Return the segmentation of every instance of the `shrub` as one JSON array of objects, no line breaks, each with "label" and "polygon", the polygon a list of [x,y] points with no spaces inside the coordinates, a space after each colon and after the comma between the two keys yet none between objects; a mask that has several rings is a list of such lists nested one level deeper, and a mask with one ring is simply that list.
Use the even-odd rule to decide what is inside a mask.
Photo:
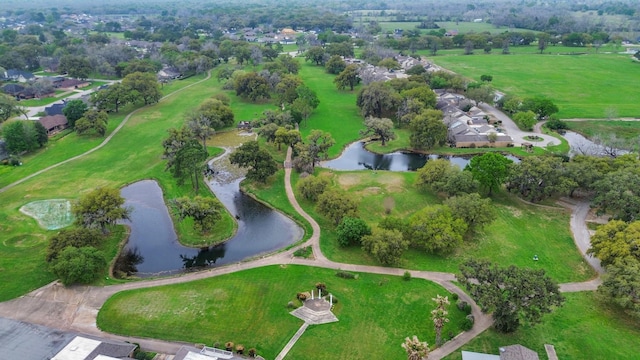
[{"label": "shrub", "polygon": [[296,308],[296,307],[293,301],[289,301],[287,304],[287,308],[292,309]]},{"label": "shrub", "polygon": [[230,341],[225,343],[225,350],[228,351],[233,351],[234,345],[234,343]]},{"label": "shrub", "polygon": [[403,280],[407,281],[411,280],[411,273],[409,271],[405,271],[403,276]]},{"label": "shrub", "polygon": [[326,294],[326,285],[324,283],[318,282],[320,283],[316,283],[315,286],[316,289],[321,290],[321,292]]},{"label": "shrub", "polygon": [[244,353],[245,349],[245,347],[243,345],[239,344],[235,346],[236,353],[242,355]]},{"label": "shrub", "polygon": [[253,358],[256,357],[257,354],[257,350],[254,348],[250,348],[248,351],[248,353],[249,357]]},{"label": "shrub", "polygon": [[351,272],[342,271],[338,271],[336,274],[338,277],[346,279],[357,279],[357,274],[349,273]]},{"label": "shrub", "polygon": [[472,329],[474,324],[474,320],[473,315],[469,315],[462,321],[461,325],[461,329],[464,331],[468,331]]},{"label": "shrub", "polygon": [[297,257],[308,258],[312,255],[312,248],[309,246],[298,249],[292,254]]},{"label": "shrub", "polygon": [[298,293],[296,297],[297,299],[301,301],[305,301],[306,300],[308,296],[304,293]]},{"label": "shrub", "polygon": [[336,229],[337,238],[340,245],[343,246],[347,246],[360,244],[362,237],[371,234],[371,229],[367,223],[363,220],[359,218],[344,217]]},{"label": "shrub", "polygon": [[459,299],[459,295],[456,293],[452,293],[450,296],[452,300],[453,301],[457,301]]},{"label": "shrub", "polygon": [[468,303],[462,300],[458,300],[460,301],[457,301],[456,306],[457,306],[459,310],[464,310],[465,306],[469,305],[468,304]]}]

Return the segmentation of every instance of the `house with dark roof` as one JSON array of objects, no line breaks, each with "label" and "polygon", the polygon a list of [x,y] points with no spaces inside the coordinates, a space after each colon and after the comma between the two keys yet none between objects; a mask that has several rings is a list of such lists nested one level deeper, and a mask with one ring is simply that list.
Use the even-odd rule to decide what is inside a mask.
[{"label": "house with dark roof", "polygon": [[51,116],[46,116],[39,119],[39,121],[47,131],[47,136],[51,136],[67,128],[68,126],[68,121],[65,115],[53,115]]},{"label": "house with dark roof", "polygon": [[35,76],[31,73],[30,72],[13,69],[9,69],[11,70],[5,70],[3,79],[8,80],[15,81],[23,83],[35,80]]},{"label": "house with dark roof", "polygon": [[21,85],[17,84],[6,84],[2,87],[2,91],[8,95],[14,96],[15,97],[19,97],[22,92],[24,91],[25,87]]},{"label": "house with dark roof", "polygon": [[85,87],[90,85],[90,82],[84,80],[70,79],[66,79],[59,83],[58,87],[62,89],[76,89]]},{"label": "house with dark roof", "polygon": [[49,116],[58,115],[63,115],[63,109],[65,108],[66,104],[67,103],[56,103],[44,108],[45,113]]},{"label": "house with dark roof", "polygon": [[495,355],[489,354],[472,352],[466,351],[462,351],[462,360],[539,360],[539,356],[536,352],[521,345],[517,344],[517,345],[504,346],[499,348],[499,355]]}]

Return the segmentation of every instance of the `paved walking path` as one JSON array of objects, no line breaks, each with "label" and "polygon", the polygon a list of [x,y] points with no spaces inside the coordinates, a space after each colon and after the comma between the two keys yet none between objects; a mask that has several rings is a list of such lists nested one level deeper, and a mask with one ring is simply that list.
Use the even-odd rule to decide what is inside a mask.
[{"label": "paved walking path", "polygon": [[[511,136],[514,142],[515,146],[519,146],[524,142],[530,143],[535,146],[544,147],[548,146],[549,144],[554,145],[558,145],[562,142],[558,139],[549,135],[543,134],[539,132],[528,132],[520,130],[510,117],[491,105],[484,103],[482,103],[477,106],[486,113],[489,113],[496,117],[498,120],[502,121],[501,126],[505,129],[507,134]],[[535,142],[525,139],[526,136],[530,136],[532,135],[536,135],[544,139],[543,141]]]},{"label": "paved walking path", "polygon": [[[102,332],[96,327],[96,318],[99,310],[107,299],[115,293],[125,290],[151,287],[192,281],[270,265],[293,264],[351,271],[403,276],[405,269],[339,263],[328,260],[322,253],[320,247],[320,228],[317,222],[301,208],[294,195],[291,183],[291,149],[289,147],[285,164],[285,187],[287,196],[295,210],[311,224],[312,230],[311,237],[306,242],[291,249],[253,260],[167,278],[145,281],[141,281],[103,287],[85,286],[64,287],[54,282],[21,297],[0,304],[0,316],[48,326],[63,330],[72,330],[107,338],[137,342],[145,348],[153,351],[173,353],[185,343],[117,336]],[[455,276],[450,273],[408,270],[412,276],[437,283],[471,305],[475,321],[473,329],[463,333],[431,352],[430,359],[439,359],[455,351],[491,326],[492,320],[490,316],[483,314],[475,302],[463,291],[454,284]],[[585,253],[589,243],[589,235],[585,222],[588,211],[588,202],[573,202],[572,208],[571,227],[576,244],[589,263],[600,273],[602,268],[596,268]],[[0,189],[0,193],[16,185],[58,166],[89,154],[104,146],[124,125],[131,116],[142,108],[129,114],[114,132],[97,147],[85,153],[49,167]],[[593,291],[599,283],[599,278],[590,281],[579,283],[561,284],[561,291]],[[293,251],[306,246],[312,246],[314,259],[293,258]],[[185,89],[186,87],[165,96],[163,99]]]}]

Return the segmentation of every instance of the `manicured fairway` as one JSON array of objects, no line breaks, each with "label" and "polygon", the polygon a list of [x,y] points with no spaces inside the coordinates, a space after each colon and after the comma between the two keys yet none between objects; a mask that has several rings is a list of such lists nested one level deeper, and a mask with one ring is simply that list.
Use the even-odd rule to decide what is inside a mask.
[{"label": "manicured fairway", "polygon": [[[490,55],[478,54],[467,56],[438,56],[429,58],[435,63],[477,81],[483,73],[493,75],[492,85],[504,93],[518,95],[522,97],[545,96],[553,100],[560,109],[559,116],[563,118],[604,118],[607,109],[612,108],[621,116],[637,116],[640,112],[640,104],[637,100],[637,78],[630,74],[637,74],[640,69],[640,63],[631,61],[628,55],[600,54],[576,55],[540,55],[536,54],[508,55],[495,54]],[[577,47],[575,51],[585,50]]]},{"label": "manicured fairway", "polygon": [[[143,179],[153,178],[159,181],[166,198],[170,199],[192,193],[190,185],[178,186],[170,174],[164,171],[165,162],[162,158],[162,142],[168,128],[181,126],[185,111],[198,105],[212,95],[211,84],[216,80],[210,79],[166,100],[142,110],[131,118],[118,134],[103,148],[85,157],[63,165],[6,191],[0,195],[0,231],[4,240],[27,235],[32,246],[28,247],[6,241],[0,242],[0,283],[7,284],[0,293],[0,301],[19,296],[52,280],[52,275],[46,272],[43,251],[52,232],[41,229],[34,220],[18,212],[19,207],[30,201],[56,198],[67,199],[76,199],[85,192],[100,186],[119,187]],[[92,141],[88,140],[80,145],[65,143],[66,157],[57,152],[51,152],[51,156],[39,163],[34,159],[34,168],[24,174],[35,172],[36,167],[42,168],[91,147]],[[211,241],[227,239],[233,232],[232,219],[227,215],[212,232]],[[198,238],[187,222],[175,223],[179,236],[188,243],[190,238]],[[179,86],[179,81],[165,86],[165,91]],[[73,141],[76,136],[70,135],[62,141]],[[207,194],[209,190],[203,189],[199,194]]]},{"label": "manicured fairway", "polygon": [[[254,347],[267,359],[273,359],[303,322],[289,314],[287,303],[295,300],[297,292],[310,291],[317,282],[325,282],[327,289],[339,300],[333,311],[340,321],[336,323],[312,326],[305,332],[289,354],[287,359],[302,359],[312,353],[314,359],[401,359],[404,352],[400,346],[406,336],[418,335],[420,339],[433,344],[435,336],[429,313],[434,307],[431,299],[437,295],[450,295],[442,287],[420,279],[405,281],[400,277],[360,274],[358,280],[337,278],[334,270],[300,266],[270,266],[188,283],[118,293],[104,305],[98,315],[98,326],[105,331],[121,334],[209,344],[231,341],[249,348]],[[445,338],[457,333],[464,314],[453,306],[449,306],[450,320],[442,332]]]},{"label": "manicured fairway", "polygon": [[628,360],[637,359],[640,352],[640,344],[637,340],[640,335],[640,329],[638,323],[624,314],[597,300],[596,295],[592,292],[575,293],[565,294],[566,302],[563,307],[544,317],[542,323],[534,327],[524,326],[512,335],[500,334],[492,330],[488,330],[445,359],[450,360],[462,359],[460,350],[498,354],[498,348],[505,345],[520,344],[537,351],[541,359],[547,359],[543,344],[553,344],[560,359],[607,359]]},{"label": "manicured fairway", "polygon": [[605,139],[611,134],[613,134],[620,139],[632,140],[637,146],[637,140],[640,135],[640,121],[627,121],[605,120],[598,121],[596,120],[588,120],[586,121],[567,121],[567,124],[571,130],[578,132],[590,138],[595,136],[599,136]]},{"label": "manicured fairway", "polygon": [[[411,249],[406,252],[402,262],[397,266],[402,268],[451,272],[457,272],[459,264],[470,257],[486,259],[499,263],[545,269],[549,275],[559,282],[582,281],[591,278],[594,274],[590,267],[583,261],[574,244],[569,227],[569,213],[561,209],[555,210],[527,205],[502,192],[493,199],[498,215],[496,221],[450,256],[431,255],[417,249]],[[391,215],[406,219],[420,209],[428,205],[441,203],[441,199],[430,193],[418,192],[414,185],[415,173],[374,172],[343,172],[322,170],[319,176],[328,176],[333,184],[355,195],[360,201],[359,214],[364,220],[373,225],[378,223],[385,213],[383,204],[386,198],[392,198],[394,205]],[[334,226],[315,210],[315,206],[298,195],[299,203],[321,224],[321,247],[325,256],[336,262],[363,264],[377,264],[377,262],[357,246],[344,248],[338,245]],[[536,255],[541,259],[536,262],[531,259]]]}]

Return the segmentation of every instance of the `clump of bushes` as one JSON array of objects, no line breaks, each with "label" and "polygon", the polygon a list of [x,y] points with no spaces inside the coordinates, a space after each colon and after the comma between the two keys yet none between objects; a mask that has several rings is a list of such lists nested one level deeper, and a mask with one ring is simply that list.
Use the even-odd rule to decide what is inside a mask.
[{"label": "clump of bushes", "polygon": [[239,344],[235,346],[235,349],[236,353],[242,355],[244,353],[245,349],[244,345]]},{"label": "clump of bushes", "polygon": [[230,341],[225,343],[225,350],[228,351],[233,351],[234,347],[234,343]]},{"label": "clump of bushes", "polygon": [[358,274],[354,274],[349,272],[343,271],[339,271],[336,273],[336,277],[337,276],[344,279],[358,279]]},{"label": "clump of bushes", "polygon": [[306,301],[309,296],[309,294],[305,292],[301,292],[297,294],[296,298],[301,301]]},{"label": "clump of bushes", "polygon": [[471,305],[470,306],[467,302],[460,300],[456,302],[456,304],[459,310],[462,310],[466,315],[471,314],[472,310]]},{"label": "clump of bushes", "polygon": [[403,280],[407,281],[411,280],[411,273],[409,271],[405,271],[403,276]]},{"label": "clump of bushes", "polygon": [[465,317],[461,324],[461,329],[464,331],[468,331],[472,329],[474,324],[474,319],[473,315],[470,314]]}]

